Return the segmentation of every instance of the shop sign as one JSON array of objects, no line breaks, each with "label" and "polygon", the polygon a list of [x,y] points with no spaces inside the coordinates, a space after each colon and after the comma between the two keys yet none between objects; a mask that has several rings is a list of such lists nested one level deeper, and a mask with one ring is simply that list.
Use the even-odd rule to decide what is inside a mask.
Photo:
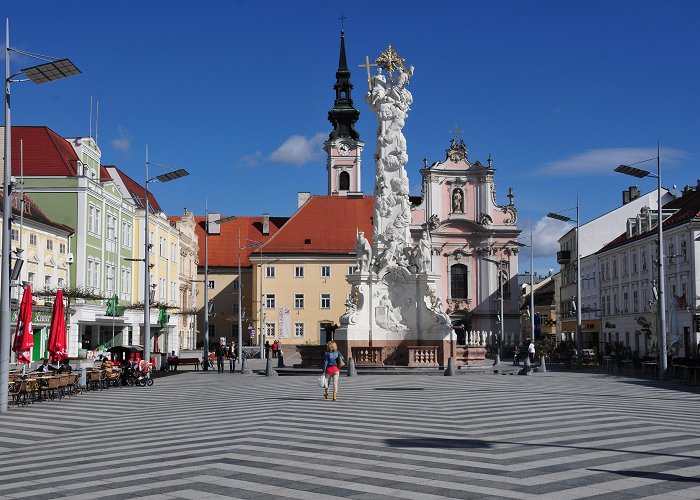
[{"label": "shop sign", "polygon": [[[52,316],[51,312],[45,311],[32,311],[32,323],[34,326],[41,325],[50,325]],[[11,317],[11,324],[16,325],[18,319],[19,311],[17,310],[12,310]]]},{"label": "shop sign", "polygon": [[616,324],[612,323],[608,321],[606,321],[605,324],[605,328],[609,328],[614,329],[616,328]]}]

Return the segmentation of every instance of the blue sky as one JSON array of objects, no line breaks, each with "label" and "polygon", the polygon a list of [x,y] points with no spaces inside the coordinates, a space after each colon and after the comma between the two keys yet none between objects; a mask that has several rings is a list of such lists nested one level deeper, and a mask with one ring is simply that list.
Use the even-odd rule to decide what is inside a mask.
[{"label": "blue sky", "polygon": [[[416,68],[410,87],[415,99],[404,130],[409,152],[408,172],[414,192],[419,190],[422,159],[443,160],[455,123],[462,131],[472,162],[493,155],[499,204],[507,202],[508,187],[513,187],[520,225],[526,235],[535,223],[537,271],[557,266],[553,257],[555,240],[567,229],[562,223],[542,218],[548,212],[574,207],[577,194],[581,200],[581,222],[585,222],[621,204],[621,192],[636,180],[612,172],[614,166],[655,156],[656,142],[661,141],[664,184],[695,184],[700,172],[697,167],[700,106],[699,29],[700,1],[639,1],[347,2],[215,1],[67,2],[10,2],[2,11],[10,20],[11,47],[72,59],[84,74],[40,87],[30,83],[13,85],[13,125],[46,125],[65,137],[88,135],[90,96],[100,103],[99,138],[105,164],[115,164],[138,180],[144,177],[145,145],[149,145],[151,161],[189,169],[191,177],[153,188],[160,203],[168,213],[181,213],[185,206],[201,215],[206,196],[211,210],[237,215],[292,215],[298,191],[326,194],[326,170],[320,145],[331,129],[326,112],[332,107],[341,13],[345,15],[346,48],[354,86],[353,98],[361,114],[357,129],[365,142],[363,191],[372,193],[375,119],[365,104],[366,73],[357,66],[390,44]],[[13,56],[14,71],[36,63],[24,56]],[[638,182],[643,193],[656,187],[652,179]],[[524,251],[521,269],[529,268],[529,254]]]}]

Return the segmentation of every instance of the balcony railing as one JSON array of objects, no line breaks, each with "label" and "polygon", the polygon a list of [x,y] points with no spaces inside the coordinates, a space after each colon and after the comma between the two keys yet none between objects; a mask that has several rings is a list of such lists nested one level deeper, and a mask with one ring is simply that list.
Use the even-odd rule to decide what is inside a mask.
[{"label": "balcony railing", "polygon": [[571,251],[569,250],[564,250],[562,251],[558,251],[557,254],[557,262],[560,264],[568,264],[571,260]]}]

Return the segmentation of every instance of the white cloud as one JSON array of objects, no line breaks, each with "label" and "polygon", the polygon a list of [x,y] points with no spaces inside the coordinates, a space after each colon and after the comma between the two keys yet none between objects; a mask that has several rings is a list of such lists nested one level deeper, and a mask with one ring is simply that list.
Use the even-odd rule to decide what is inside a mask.
[{"label": "white cloud", "polygon": [[[562,236],[575,227],[575,223],[571,222],[564,222],[549,218],[545,216],[536,222],[533,228],[533,235],[534,257],[554,257],[556,253],[560,249],[558,241]],[[520,240],[525,242],[530,232],[525,229],[521,235],[526,238]]]},{"label": "white cloud", "polygon": [[[619,164],[627,164],[656,157],[656,149],[650,148],[605,148],[603,149],[594,149],[579,153],[567,158],[548,163],[538,169],[538,173],[554,176],[588,176],[612,173]],[[688,153],[676,149],[668,148],[661,150],[661,158],[666,163],[672,163],[689,158]],[[651,162],[649,168],[655,168]]]},{"label": "white cloud", "polygon": [[118,127],[118,136],[111,141],[111,145],[115,150],[123,152],[129,152],[131,144],[132,138],[124,127]]},{"label": "white cloud", "polygon": [[262,158],[262,154],[259,150],[254,153],[250,154],[244,156],[237,161],[236,166],[238,168],[253,168],[257,166],[261,162]]},{"label": "white cloud", "polygon": [[317,161],[322,159],[322,151],[321,147],[327,134],[320,132],[309,138],[305,136],[297,135],[291,136],[276,150],[270,155],[270,159],[277,163],[300,166],[312,161]]}]

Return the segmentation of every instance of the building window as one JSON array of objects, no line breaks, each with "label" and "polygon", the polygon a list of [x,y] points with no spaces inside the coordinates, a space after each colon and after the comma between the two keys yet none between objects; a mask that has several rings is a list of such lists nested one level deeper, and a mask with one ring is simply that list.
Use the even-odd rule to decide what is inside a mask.
[{"label": "building window", "polygon": [[65,285],[65,280],[62,278],[58,278],[58,289],[63,289]]},{"label": "building window", "polygon": [[613,259],[612,264],[612,276],[613,278],[617,278],[617,270],[616,259]]},{"label": "building window", "polygon": [[53,240],[47,238],[46,245],[47,250],[53,250]]},{"label": "building window", "polygon": [[682,261],[685,262],[687,261],[687,243],[685,238],[684,237],[681,239],[680,246],[680,250],[682,258]]},{"label": "building window", "polygon": [[269,309],[274,308],[275,308],[275,294],[266,294],[265,297],[265,307]]},{"label": "building window", "polygon": [[167,282],[165,278],[160,278],[159,283],[160,293],[159,291],[160,300],[164,302],[167,301]]},{"label": "building window", "polygon": [[159,247],[159,253],[160,257],[165,258],[167,258],[167,245],[166,238],[162,237],[160,237],[159,242],[160,240]]},{"label": "building window", "polygon": [[275,276],[275,266],[266,266],[266,277],[269,278],[274,278]]},{"label": "building window", "polygon": [[635,274],[637,273],[638,264],[637,263],[637,255],[636,253],[632,253],[632,273]]},{"label": "building window", "polygon": [[304,267],[302,266],[295,266],[294,271],[294,277],[297,278],[303,278],[304,276]]},{"label": "building window", "polygon": [[633,292],[633,298],[632,309],[634,313],[637,313],[638,311],[638,293],[635,289]]},{"label": "building window", "polygon": [[208,283],[208,288],[210,289],[214,289],[215,287],[215,281],[213,280],[209,280]]},{"label": "building window", "polygon": [[462,264],[455,264],[450,267],[451,275],[451,289],[450,294],[452,299],[466,299],[468,295],[468,285],[467,281],[468,277],[468,269],[466,265]]},{"label": "building window", "polygon": [[321,294],[321,309],[330,309],[331,307],[331,295],[329,294]]},{"label": "building window", "polygon": [[234,290],[238,290],[240,287],[240,277],[238,277],[232,282],[233,288]]},{"label": "building window", "polygon": [[37,244],[37,236],[34,234],[30,234],[29,237],[29,245],[32,246],[36,246]]},{"label": "building window", "polygon": [[127,299],[130,297],[131,287],[131,270],[126,268],[121,268],[121,292],[122,298]]},{"label": "building window", "polygon": [[123,220],[122,225],[121,244],[126,247],[131,247],[132,243],[131,238],[132,240],[132,224]]},{"label": "building window", "polygon": [[107,239],[113,241],[117,241],[117,235],[116,230],[117,220],[116,216],[107,213]]},{"label": "building window", "polygon": [[356,274],[359,270],[358,266],[348,266],[348,270],[347,274],[350,275]]},{"label": "building window", "polygon": [[303,309],[304,307],[304,294],[295,294],[294,297],[294,308],[297,309]]},{"label": "building window", "polygon": [[298,338],[304,337],[304,323],[294,323],[294,336]]},{"label": "building window", "polygon": [[173,243],[171,243],[171,260],[173,263],[177,263],[178,255],[178,248],[177,244]]},{"label": "building window", "polygon": [[115,265],[105,264],[106,280],[106,290],[112,292],[115,290]]},{"label": "building window", "polygon": [[321,277],[324,278],[330,278],[331,276],[331,267],[329,266],[321,266]]},{"label": "building window", "polygon": [[276,332],[275,331],[275,323],[265,323],[265,335],[268,337],[275,337]]},{"label": "building window", "polygon": [[27,280],[30,284],[33,289],[35,286],[35,273],[31,272],[28,272],[27,276]]},{"label": "building window", "polygon": [[19,231],[16,229],[12,229],[11,232],[11,240],[14,241],[19,241]]},{"label": "building window", "polygon": [[346,171],[344,171],[340,173],[339,178],[339,190],[342,191],[348,191],[350,188],[350,174]]},{"label": "building window", "polygon": [[641,265],[642,271],[646,271],[647,269],[646,255],[646,251],[644,250],[642,250],[641,257]]},{"label": "building window", "polygon": [[66,245],[63,243],[59,243],[59,253],[64,254],[66,253]]},{"label": "building window", "polygon": [[51,288],[52,282],[52,276],[48,275],[45,275],[45,281],[44,285],[46,289]]}]

